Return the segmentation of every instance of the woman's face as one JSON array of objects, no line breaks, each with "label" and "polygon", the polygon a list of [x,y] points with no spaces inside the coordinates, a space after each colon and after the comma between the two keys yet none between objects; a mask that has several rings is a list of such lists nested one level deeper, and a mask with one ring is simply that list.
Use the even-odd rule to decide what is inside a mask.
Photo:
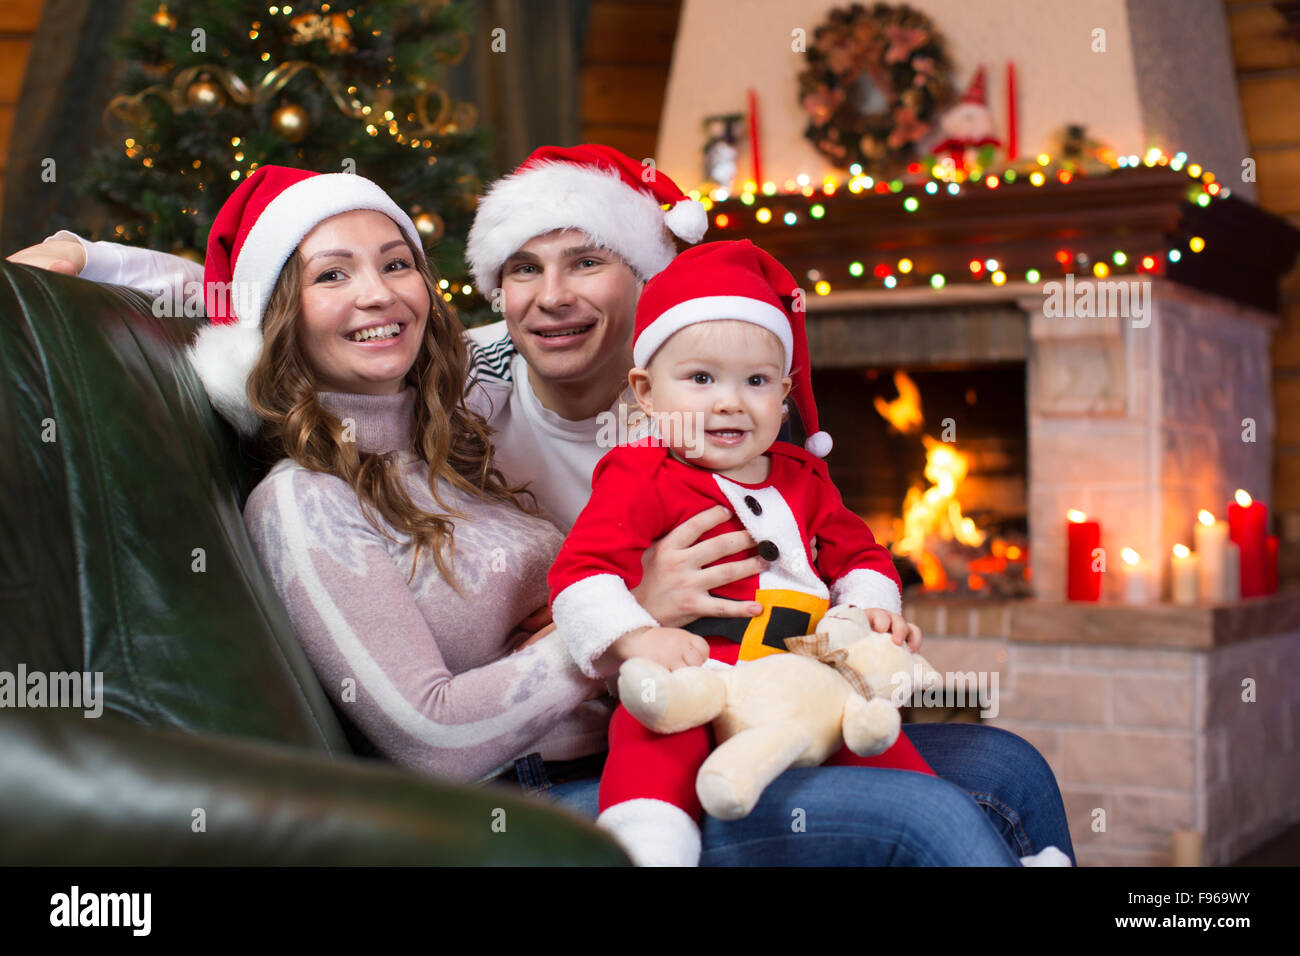
[{"label": "woman's face", "polygon": [[419,354],[431,306],[428,289],[397,224],[381,212],[359,209],[323,220],[304,239],[297,250],[303,262],[300,324],[297,338],[321,390],[378,395],[398,393],[403,387],[404,378]]}]

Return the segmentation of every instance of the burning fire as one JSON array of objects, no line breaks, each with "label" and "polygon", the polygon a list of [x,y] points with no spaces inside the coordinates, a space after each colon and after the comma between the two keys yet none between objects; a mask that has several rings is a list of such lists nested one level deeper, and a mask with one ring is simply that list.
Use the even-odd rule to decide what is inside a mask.
[{"label": "burning fire", "polygon": [[[927,435],[921,435],[927,454],[924,477],[930,484],[928,488],[913,486],[906,495],[901,519],[895,519],[893,552],[908,557],[915,563],[927,590],[941,590],[947,585],[947,577],[939,559],[924,546],[928,536],[937,536],[946,541],[955,540],[975,548],[984,542],[985,534],[978,529],[971,518],[964,516],[956,495],[967,474],[968,459],[951,445],[940,442]],[[924,421],[921,409],[919,388],[901,369],[893,377],[900,397],[888,403],[877,396],[875,403],[876,410],[903,434],[919,431]],[[970,583],[973,589],[983,585],[979,573],[972,573]],[[1005,565],[1005,557],[999,555],[998,559]]]}]

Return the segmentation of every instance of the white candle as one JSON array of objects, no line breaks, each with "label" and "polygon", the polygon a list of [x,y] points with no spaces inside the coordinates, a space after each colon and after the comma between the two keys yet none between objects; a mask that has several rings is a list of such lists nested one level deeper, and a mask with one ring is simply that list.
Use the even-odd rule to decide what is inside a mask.
[{"label": "white candle", "polygon": [[1200,600],[1217,604],[1228,599],[1225,592],[1226,573],[1225,568],[1225,554],[1228,541],[1228,526],[1226,522],[1218,522],[1208,510],[1200,510],[1195,528],[1195,545],[1199,566],[1198,579]]},{"label": "white candle", "polygon": [[1130,604],[1147,604],[1150,596],[1148,568],[1135,550],[1127,547],[1121,551],[1122,561],[1121,565],[1123,602]]},{"label": "white candle", "polygon": [[1235,542],[1227,541],[1224,546],[1223,581],[1222,588],[1224,601],[1237,601],[1241,599],[1240,557],[1240,548]]},{"label": "white candle", "polygon": [[1196,604],[1198,589],[1198,555],[1192,554],[1184,544],[1176,544],[1173,548],[1171,556],[1171,594],[1173,603],[1181,605]]}]

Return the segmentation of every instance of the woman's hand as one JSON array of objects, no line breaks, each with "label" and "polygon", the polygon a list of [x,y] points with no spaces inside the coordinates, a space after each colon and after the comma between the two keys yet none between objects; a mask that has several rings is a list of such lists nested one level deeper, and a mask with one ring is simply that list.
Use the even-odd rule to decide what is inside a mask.
[{"label": "woman's hand", "polygon": [[85,252],[81,244],[74,240],[50,240],[24,249],[7,257],[9,261],[51,271],[75,276],[80,274],[85,265]]},{"label": "woman's hand", "polygon": [[756,543],[747,531],[736,531],[699,541],[702,534],[732,517],[732,511],[718,504],[690,518],[648,548],[642,556],[643,580],[632,592],[643,608],[665,627],[678,627],[701,617],[753,617],[762,613],[762,606],[756,602],[728,600],[714,597],[709,592],[724,585],[758,574],[762,569],[762,560],[756,556],[706,568],[711,563],[754,547]]},{"label": "woman's hand", "polygon": [[914,624],[909,624],[902,616],[880,608],[865,610],[868,623],[877,632],[890,632],[895,644],[901,646],[905,643],[911,652],[916,653],[919,649],[922,638],[921,630]]}]

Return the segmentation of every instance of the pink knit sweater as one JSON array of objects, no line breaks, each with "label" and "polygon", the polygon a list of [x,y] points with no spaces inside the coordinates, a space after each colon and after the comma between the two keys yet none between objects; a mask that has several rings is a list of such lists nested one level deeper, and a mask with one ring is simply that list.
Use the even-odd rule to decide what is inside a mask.
[{"label": "pink knit sweater", "polygon": [[[506,505],[473,500],[448,487],[442,496],[470,519],[455,519],[453,570],[462,594],[451,588],[426,552],[410,585],[412,543],[389,528],[396,541],[384,537],[365,519],[358,498],[346,483],[331,475],[309,471],[286,459],[277,464],[249,497],[244,514],[246,526],[315,671],[330,699],[382,753],[418,771],[470,780],[492,777],[520,756],[538,749],[548,759],[567,759],[603,750],[610,705],[602,685],[581,676],[556,632],[522,652],[507,654],[519,621],[548,602],[547,572],[562,540],[554,525]],[[430,511],[442,511],[428,490],[428,465],[409,452],[415,394],[410,388],[392,397],[320,393],[321,405],[341,419],[352,419],[362,451],[402,451],[401,472],[413,502]]]}]

